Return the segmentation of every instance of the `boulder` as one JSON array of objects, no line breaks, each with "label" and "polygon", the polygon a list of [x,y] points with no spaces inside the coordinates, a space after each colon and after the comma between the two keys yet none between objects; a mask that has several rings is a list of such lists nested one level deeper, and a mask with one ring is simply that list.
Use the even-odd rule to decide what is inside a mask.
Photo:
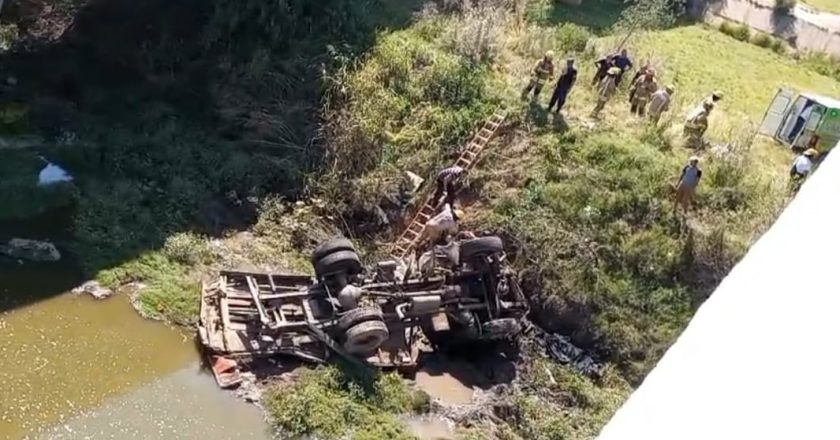
[{"label": "boulder", "polygon": [[13,238],[5,245],[0,245],[0,253],[8,256],[12,258],[41,262],[53,262],[61,259],[61,255],[57,249],[52,243],[27,239]]},{"label": "boulder", "polygon": [[97,281],[87,281],[81,285],[71,290],[73,294],[82,294],[86,293],[92,296],[96,299],[104,299],[109,297],[113,295],[113,291],[100,285]]}]

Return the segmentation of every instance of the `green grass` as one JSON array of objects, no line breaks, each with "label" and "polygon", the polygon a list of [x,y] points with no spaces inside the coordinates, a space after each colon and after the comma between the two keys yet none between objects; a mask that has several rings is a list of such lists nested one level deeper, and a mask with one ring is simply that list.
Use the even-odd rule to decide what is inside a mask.
[{"label": "green grass", "polygon": [[803,68],[794,60],[753,46],[747,43],[736,42],[716,31],[700,26],[686,26],[647,35],[639,41],[636,50],[638,59],[651,59],[657,64],[664,80],[675,84],[678,96],[690,100],[696,100],[716,89],[724,91],[726,96],[721,106],[728,115],[738,113],[757,121],[764,113],[776,90],[781,87],[788,87],[803,91],[819,92],[827,95],[840,96],[840,82]]},{"label": "green grass", "polygon": [[822,11],[835,13],[840,15],[840,4],[835,0],[808,0],[802,2],[817,9]]},{"label": "green grass", "polygon": [[272,423],[283,433],[294,437],[335,438],[349,438],[353,440],[371,440],[382,439],[409,440],[413,438],[397,419],[398,415],[426,408],[428,397],[419,392],[411,391],[396,373],[383,374],[369,382],[354,379],[336,367],[321,367],[314,370],[305,371],[291,383],[274,384],[266,392],[264,401]]},{"label": "green grass", "polygon": [[[470,192],[478,198],[467,207],[469,227],[494,230],[512,239],[511,257],[525,277],[538,320],[549,328],[572,334],[580,344],[597,348],[611,365],[609,379],[595,383],[574,373],[548,366],[559,389],[575,397],[559,400],[544,392],[535,371],[524,382],[530,386],[516,401],[517,416],[510,426],[522,438],[591,438],[678,335],[696,309],[778,211],[784,199],[784,178],[790,158],[783,149],[762,140],[751,145],[752,131],[778,86],[834,94],[840,90],[838,83],[759,46],[741,42],[701,26],[688,26],[642,35],[630,44],[637,61],[652,60],[664,82],[675,84],[678,99],[658,130],[630,118],[623,90],[609,105],[601,121],[591,121],[587,116],[594,103],[594,94],[585,84],[592,71],[590,53],[580,54],[581,80],[569,99],[566,122],[572,127],[564,132],[543,110],[518,100],[533,62],[548,48],[560,53],[577,51],[576,44],[558,39],[554,28],[537,26],[505,27],[492,68],[457,56],[441,28],[468,25],[434,17],[381,39],[380,44],[347,78],[350,120],[334,126],[336,139],[361,138],[364,142],[334,142],[343,150],[334,154],[356,155],[366,150],[364,166],[355,167],[347,187],[381,190],[405,168],[425,175],[444,162],[446,151],[480,122],[478,111],[464,121],[456,135],[441,142],[437,129],[428,130],[429,114],[438,122],[489,103],[505,102],[518,131],[491,151],[469,178]],[[682,148],[679,134],[683,115],[716,88],[727,94],[713,115],[709,137],[713,142],[733,144],[736,150],[724,158],[702,152],[705,174],[697,198],[699,208],[688,221],[674,214],[672,186],[691,151]],[[477,99],[451,107],[446,104],[459,95],[448,95],[442,100],[428,99],[429,74],[450,76],[468,68]],[[596,42],[604,50],[615,42],[608,38]]]}]

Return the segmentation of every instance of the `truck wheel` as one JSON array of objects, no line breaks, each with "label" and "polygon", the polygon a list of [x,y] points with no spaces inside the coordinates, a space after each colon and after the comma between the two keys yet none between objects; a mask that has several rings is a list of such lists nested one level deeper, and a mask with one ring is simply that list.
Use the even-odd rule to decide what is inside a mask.
[{"label": "truck wheel", "polygon": [[320,277],[327,274],[339,272],[344,272],[350,275],[358,274],[363,270],[359,259],[357,255],[354,251],[337,251],[318,260],[315,265],[316,276]]},{"label": "truck wheel", "polygon": [[462,263],[467,261],[476,256],[493,254],[502,252],[504,248],[502,240],[497,236],[488,236],[464,241],[460,242],[460,260]]},{"label": "truck wheel", "polygon": [[363,322],[356,325],[347,330],[346,335],[346,340],[343,345],[344,349],[351,354],[358,355],[367,354],[372,352],[391,336],[386,325],[383,321],[376,320]]},{"label": "truck wheel", "polygon": [[315,264],[316,262],[329,255],[339,251],[351,251],[356,252],[353,244],[349,239],[342,237],[338,237],[329,240],[316,247],[312,253],[311,261]]},{"label": "truck wheel", "polygon": [[384,321],[383,314],[379,308],[373,307],[358,307],[347,312],[339,318],[337,325],[338,330],[343,333],[352,327],[360,323],[370,321]]},{"label": "truck wheel", "polygon": [[481,325],[482,330],[481,335],[481,339],[488,340],[501,340],[510,338],[516,336],[521,330],[521,325],[518,319],[512,318],[501,318],[486,322]]}]

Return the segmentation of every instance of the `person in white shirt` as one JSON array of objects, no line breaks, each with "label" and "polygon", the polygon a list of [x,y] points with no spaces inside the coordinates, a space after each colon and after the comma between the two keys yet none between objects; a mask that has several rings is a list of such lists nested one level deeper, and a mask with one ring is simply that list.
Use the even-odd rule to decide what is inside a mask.
[{"label": "person in white shirt", "polygon": [[796,180],[801,180],[808,176],[813,166],[813,161],[818,153],[815,149],[812,148],[807,150],[802,154],[796,157],[790,171],[791,179]]},{"label": "person in white shirt", "polygon": [[443,235],[455,235],[458,231],[458,222],[463,216],[463,212],[458,209],[453,209],[449,203],[446,203],[441,211],[427,222],[421,238],[418,242],[422,246],[426,241],[433,245],[437,243]]}]

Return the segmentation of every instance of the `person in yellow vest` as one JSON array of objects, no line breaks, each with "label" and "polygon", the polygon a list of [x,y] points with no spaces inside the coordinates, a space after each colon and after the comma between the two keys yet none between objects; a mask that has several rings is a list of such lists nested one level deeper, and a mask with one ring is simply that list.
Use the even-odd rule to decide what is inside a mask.
[{"label": "person in yellow vest", "polygon": [[598,93],[596,106],[593,110],[591,116],[593,117],[597,117],[603,109],[608,101],[615,93],[617,89],[617,78],[621,73],[621,69],[617,67],[608,68],[607,74],[601,81],[596,92]]},{"label": "person in yellow vest", "polygon": [[547,51],[544,57],[537,61],[532,70],[532,75],[528,84],[522,92],[522,99],[526,98],[529,92],[533,91],[533,99],[536,99],[540,93],[544,85],[553,77],[554,71],[553,59],[554,55],[553,51]]}]

